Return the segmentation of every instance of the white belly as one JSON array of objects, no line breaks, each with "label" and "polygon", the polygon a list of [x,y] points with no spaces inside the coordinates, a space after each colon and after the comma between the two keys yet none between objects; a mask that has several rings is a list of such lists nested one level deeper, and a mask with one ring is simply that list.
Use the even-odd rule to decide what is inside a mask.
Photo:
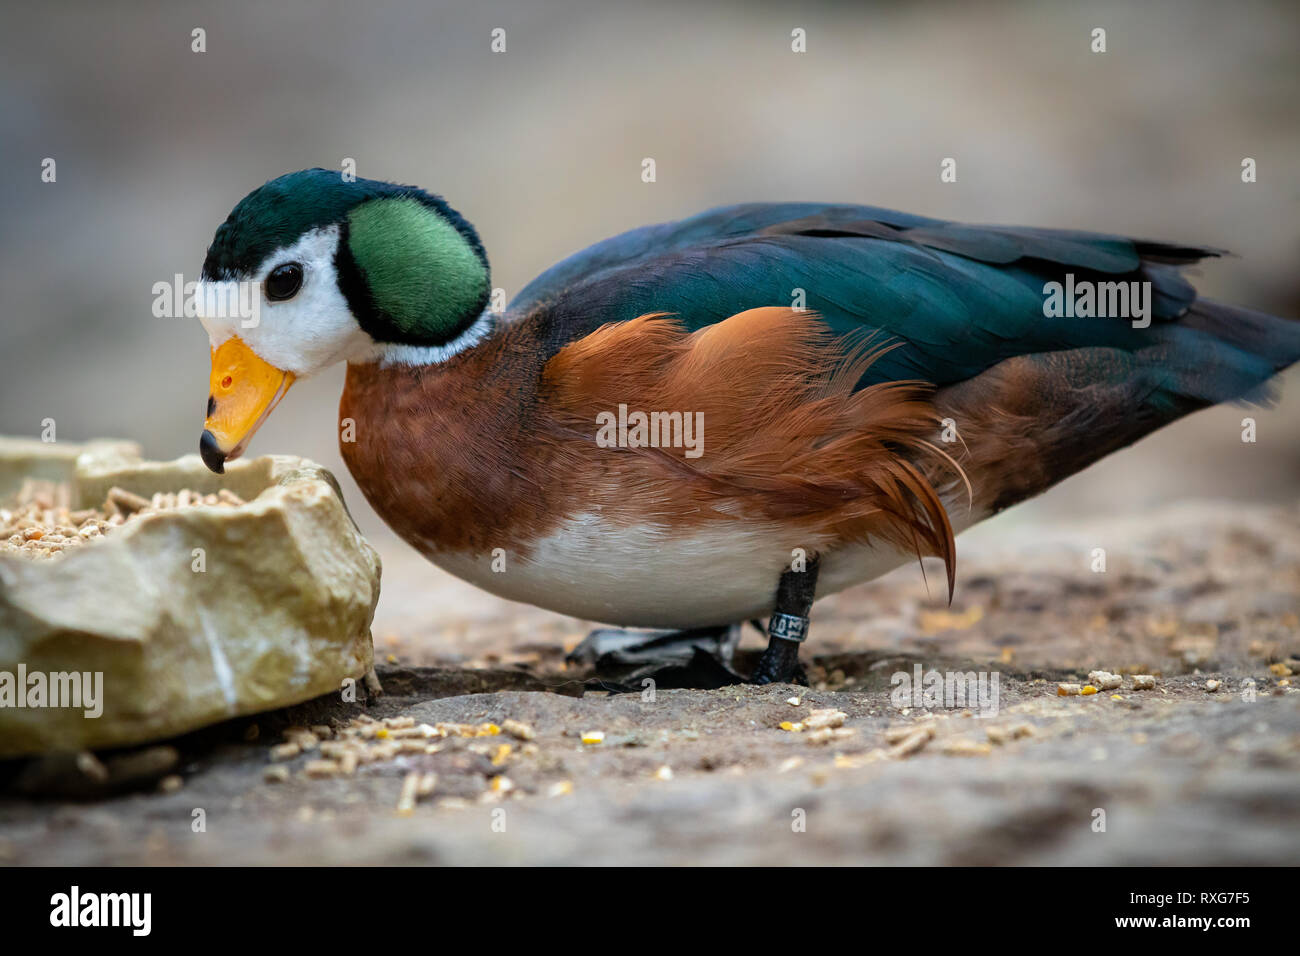
[{"label": "white belly", "polygon": [[[794,548],[820,550],[824,542],[793,540],[787,527],[743,521],[716,521],[687,535],[673,535],[661,525],[611,527],[595,513],[570,518],[560,530],[537,543],[529,558],[506,554],[476,556],[438,551],[430,545],[421,550],[445,570],[496,595],[584,619],[626,627],[689,628],[765,617],[771,610],[780,574],[790,565]],[[915,554],[879,542],[823,552],[816,593],[820,597],[877,577],[917,558]],[[983,516],[971,515],[959,525],[955,518],[966,510],[964,502],[951,510],[955,530],[962,530]]]}]

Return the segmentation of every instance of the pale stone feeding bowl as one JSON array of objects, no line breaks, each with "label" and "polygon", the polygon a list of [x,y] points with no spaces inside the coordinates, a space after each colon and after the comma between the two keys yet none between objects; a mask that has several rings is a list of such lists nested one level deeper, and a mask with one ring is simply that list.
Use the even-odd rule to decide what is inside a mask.
[{"label": "pale stone feeding bowl", "polygon": [[224,476],[213,475],[194,454],[169,462],[144,462],[132,442],[93,442],[81,445],[0,438],[0,502],[16,492],[26,477],[68,482],[74,509],[101,505],[113,485],[146,497],[187,489],[207,495],[228,488],[247,502],[237,507],[198,505],[136,517],[101,540],[40,561],[0,553],[0,683],[24,665],[26,673],[102,672],[102,716],[88,718],[83,709],[5,706],[0,685],[0,757],[129,745],[170,737],[229,718],[279,708],[343,689],[348,678],[360,683],[373,664],[370,627],[379,592],[380,560],[347,513],[335,478],[321,466],[300,457],[271,456],[230,463]]}]

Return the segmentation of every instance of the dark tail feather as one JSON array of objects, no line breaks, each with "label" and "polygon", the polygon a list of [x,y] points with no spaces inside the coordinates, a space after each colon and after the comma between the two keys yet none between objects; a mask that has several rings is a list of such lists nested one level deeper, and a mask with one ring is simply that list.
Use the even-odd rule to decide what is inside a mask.
[{"label": "dark tail feather", "polygon": [[1187,314],[1180,318],[1179,324],[1203,332],[1237,349],[1266,361],[1276,374],[1300,360],[1300,320],[1288,319],[1203,299],[1199,299],[1191,305]]},{"label": "dark tail feather", "polygon": [[988,507],[995,512],[1041,492],[1097,460],[1198,409],[1223,402],[1267,403],[1275,375],[1300,359],[1300,322],[1198,299],[1178,320],[1152,324],[1145,332],[1149,344],[1135,350],[1095,347],[1035,354],[1009,359],[976,377],[938,391],[934,400],[941,416],[968,423],[964,432],[968,456],[960,461],[964,469],[984,485]]},{"label": "dark tail feather", "polygon": [[1153,345],[1136,353],[1146,367],[1146,377],[1153,390],[1150,398],[1154,405],[1180,408],[1179,415],[1199,407],[1226,402],[1269,404],[1275,399],[1274,375],[1300,360],[1300,322],[1202,299],[1192,303],[1186,313],[1162,328],[1153,327]]}]

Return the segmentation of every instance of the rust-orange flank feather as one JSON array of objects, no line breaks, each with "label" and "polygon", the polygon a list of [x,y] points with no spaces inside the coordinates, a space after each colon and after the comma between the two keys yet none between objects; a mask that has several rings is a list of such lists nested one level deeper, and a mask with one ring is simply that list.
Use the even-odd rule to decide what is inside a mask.
[{"label": "rust-orange flank feather", "polygon": [[[555,427],[572,441],[586,443],[585,456],[639,457],[649,496],[676,504],[672,511],[686,522],[742,516],[786,523],[833,546],[876,538],[944,560],[951,594],[955,570],[953,531],[941,499],[915,460],[926,456],[957,466],[928,441],[939,425],[925,382],[890,382],[852,391],[868,367],[891,347],[887,344],[837,339],[813,314],[784,308],[761,308],[737,314],[720,323],[690,334],[669,315],[654,314],[603,327],[558,352],[544,367],[541,399]],[[594,426],[597,414],[621,405],[636,409],[702,413],[705,438],[702,457],[688,460],[681,448],[597,448]]]}]

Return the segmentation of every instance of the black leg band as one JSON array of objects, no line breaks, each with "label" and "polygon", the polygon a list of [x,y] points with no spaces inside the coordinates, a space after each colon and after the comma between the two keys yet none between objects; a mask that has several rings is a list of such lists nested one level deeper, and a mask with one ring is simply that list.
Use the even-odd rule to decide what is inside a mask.
[{"label": "black leg band", "polygon": [[768,633],[770,638],[778,638],[795,642],[803,642],[807,636],[809,624],[809,618],[805,616],[797,616],[778,611],[773,613],[768,626]]}]

